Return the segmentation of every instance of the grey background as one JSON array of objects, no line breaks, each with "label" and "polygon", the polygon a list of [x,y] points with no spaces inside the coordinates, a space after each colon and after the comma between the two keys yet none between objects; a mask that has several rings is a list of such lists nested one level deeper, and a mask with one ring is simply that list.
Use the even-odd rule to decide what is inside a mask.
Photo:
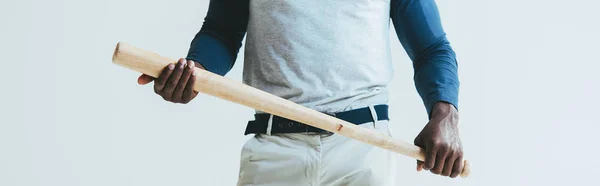
[{"label": "grey background", "polygon": [[[242,135],[246,121],[252,118],[252,109],[201,94],[190,105],[169,104],[153,93],[152,86],[136,86],[137,73],[111,64],[111,54],[116,43],[121,40],[175,59],[186,54],[190,41],[199,29],[207,9],[208,0],[110,0],[98,1],[70,0],[54,1],[32,0],[0,1],[0,55],[2,60],[0,102],[0,186],[146,185],[234,185],[237,178],[240,148],[247,137]],[[597,149],[599,80],[597,51],[599,40],[597,1],[518,0],[438,0],[445,28],[458,56],[462,84],[460,97],[461,135],[467,156],[473,163],[473,177],[453,180],[422,172],[416,172],[414,159],[397,156],[397,185],[595,185],[600,153]],[[396,138],[411,142],[427,121],[424,108],[414,88],[411,63],[394,35],[391,44],[396,75],[391,85],[391,112],[393,132]],[[227,77],[240,81],[243,56],[239,56],[237,64]]]}]

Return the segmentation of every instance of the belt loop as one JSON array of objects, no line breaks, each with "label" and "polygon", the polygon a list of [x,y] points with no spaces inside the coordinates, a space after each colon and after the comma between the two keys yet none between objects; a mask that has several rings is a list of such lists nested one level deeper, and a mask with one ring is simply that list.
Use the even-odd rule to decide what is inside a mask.
[{"label": "belt loop", "polygon": [[267,135],[271,135],[272,128],[273,116],[272,114],[269,114],[269,119],[267,125],[266,133]]},{"label": "belt loop", "polygon": [[368,107],[369,107],[370,112],[373,122],[374,129],[376,126],[376,124],[378,120],[376,110],[375,110],[373,105],[369,105]]}]

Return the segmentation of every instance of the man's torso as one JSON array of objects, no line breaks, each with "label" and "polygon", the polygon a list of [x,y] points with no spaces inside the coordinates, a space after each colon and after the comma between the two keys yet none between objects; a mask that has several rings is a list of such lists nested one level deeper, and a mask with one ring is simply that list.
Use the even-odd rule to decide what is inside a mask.
[{"label": "man's torso", "polygon": [[393,76],[389,46],[389,0],[357,0],[353,1],[339,0],[251,0],[246,42],[244,70],[244,83],[316,110],[331,113],[363,107],[370,105],[387,103],[388,96],[387,85]]}]

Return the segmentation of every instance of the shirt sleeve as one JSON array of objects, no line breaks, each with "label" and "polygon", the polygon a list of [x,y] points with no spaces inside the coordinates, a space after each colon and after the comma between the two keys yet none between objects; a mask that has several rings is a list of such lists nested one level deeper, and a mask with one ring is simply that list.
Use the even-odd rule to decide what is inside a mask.
[{"label": "shirt sleeve", "polygon": [[440,101],[449,103],[458,108],[458,90],[459,92],[458,66],[455,53],[451,47],[442,26],[438,9],[434,0],[391,0],[390,16],[399,39],[406,52],[413,62],[414,72],[414,80],[417,91],[422,99],[429,115],[431,118],[431,111],[435,103]]},{"label": "shirt sleeve", "polygon": [[211,0],[209,6],[208,12],[204,20],[204,24],[191,43],[189,51],[186,58],[197,62],[204,66],[209,71],[221,75],[225,75],[233,66],[245,35],[248,22],[249,6],[249,0]]}]

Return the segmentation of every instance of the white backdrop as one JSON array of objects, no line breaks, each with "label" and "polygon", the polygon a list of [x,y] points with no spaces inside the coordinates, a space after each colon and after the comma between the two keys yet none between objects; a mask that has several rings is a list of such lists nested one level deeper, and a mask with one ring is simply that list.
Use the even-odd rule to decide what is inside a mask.
[{"label": "white backdrop", "polygon": [[[247,120],[252,119],[252,109],[204,95],[199,96],[189,105],[169,104],[153,93],[151,86],[136,86],[137,73],[111,64],[111,55],[116,42],[123,41],[174,58],[185,56],[191,40],[201,26],[209,0],[106,0],[102,1],[66,0],[2,0],[0,4],[0,55],[2,60],[0,101],[0,186],[12,186],[199,185],[234,185],[237,178],[240,148],[247,137],[242,135]],[[600,37],[598,2],[589,0],[560,1],[556,0],[437,0],[446,31],[458,55],[462,85],[460,98],[461,134],[467,157],[473,162],[473,175],[467,179],[450,179],[423,172],[416,172],[414,160],[398,155],[398,185],[579,185],[595,185],[600,164],[598,147],[600,78],[598,53]],[[413,85],[411,63],[391,30],[395,77],[391,85],[391,114],[394,137],[411,142],[426,122],[426,114]],[[227,77],[240,80],[243,55],[239,55],[237,64]]]}]

